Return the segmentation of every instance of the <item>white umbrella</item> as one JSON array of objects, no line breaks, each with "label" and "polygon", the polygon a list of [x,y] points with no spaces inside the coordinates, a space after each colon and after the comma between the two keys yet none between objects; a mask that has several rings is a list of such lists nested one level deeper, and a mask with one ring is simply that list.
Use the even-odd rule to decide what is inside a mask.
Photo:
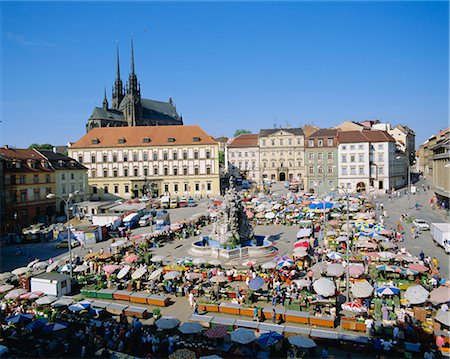
[{"label": "white umbrella", "polygon": [[248,344],[256,340],[256,337],[254,331],[244,328],[238,328],[238,329],[232,332],[231,335],[231,340],[238,343],[243,344]]},{"label": "white umbrella", "polygon": [[295,280],[291,281],[294,283],[300,288],[308,287],[311,283],[311,281],[307,279],[303,278],[305,279]]},{"label": "white umbrella", "polygon": [[42,269],[47,267],[48,265],[48,263],[43,261],[39,262],[38,262],[33,265],[33,268],[36,269]]},{"label": "white umbrella", "polygon": [[272,261],[264,263],[261,266],[261,268],[266,269],[274,269],[276,267],[276,263],[275,263]]},{"label": "white umbrella", "polygon": [[85,310],[89,308],[91,304],[91,302],[85,300],[83,301],[77,302],[72,304],[68,306],[68,309],[73,312],[79,312],[83,310]]},{"label": "white umbrella", "polygon": [[434,289],[430,292],[430,301],[433,303],[440,304],[445,303],[450,301],[450,287],[442,286],[439,287]]},{"label": "white umbrella", "polygon": [[446,326],[450,326],[450,312],[448,311],[444,311],[440,310],[436,312],[435,320],[445,325]]},{"label": "white umbrella", "polygon": [[19,276],[24,274],[30,271],[31,273],[32,269],[31,268],[25,267],[20,267],[15,269],[11,272],[14,274]]},{"label": "white umbrella", "polygon": [[56,301],[57,299],[57,297],[56,296],[48,295],[46,296],[45,296],[36,300],[35,303],[38,305],[47,305],[52,303]]},{"label": "white umbrella", "polygon": [[48,273],[54,270],[59,266],[60,260],[56,260],[58,261],[55,261],[47,267],[46,272]]},{"label": "white umbrella", "polygon": [[306,337],[300,336],[292,336],[288,338],[288,340],[290,344],[300,348],[307,349],[315,348],[318,345],[311,339]]},{"label": "white umbrella", "polygon": [[52,303],[51,306],[56,308],[60,307],[69,306],[73,303],[73,300],[69,298],[62,298]]},{"label": "white umbrella", "polygon": [[224,276],[215,276],[211,277],[210,281],[214,283],[228,282],[227,281],[229,280]]},{"label": "white umbrella", "polygon": [[340,277],[344,272],[345,271],[344,267],[340,264],[336,263],[332,263],[327,266],[327,275],[330,276]]},{"label": "white umbrella", "polygon": [[368,282],[366,281],[362,281],[360,282],[356,282],[352,285],[351,290],[352,294],[357,298],[364,298],[369,297],[372,293],[374,289],[372,285]]},{"label": "white umbrella", "polygon": [[342,259],[342,255],[338,254],[340,253],[334,252],[332,252],[327,254],[327,257],[333,260],[337,260]]},{"label": "white umbrella", "polygon": [[151,280],[155,280],[155,279],[159,278],[160,274],[163,272],[163,268],[158,268],[149,275],[149,279]]},{"label": "white umbrella", "polygon": [[275,218],[275,213],[271,212],[267,212],[265,215],[266,220],[267,219],[271,219]]},{"label": "white umbrella", "polygon": [[293,254],[296,257],[304,257],[308,255],[307,250],[305,247],[298,247],[294,249]]},{"label": "white umbrella", "polygon": [[297,238],[301,238],[308,237],[310,236],[312,231],[311,230],[310,228],[303,228],[299,230],[296,235]]},{"label": "white umbrella", "polygon": [[198,265],[203,264],[207,262],[205,258],[194,258],[192,262],[194,265]]},{"label": "white umbrella", "polygon": [[111,244],[111,247],[118,247],[126,243],[126,241],[124,240],[121,240],[117,241]]},{"label": "white umbrella", "polygon": [[136,271],[132,273],[131,278],[135,280],[140,278],[147,272],[147,268],[145,267],[141,267],[136,270]]},{"label": "white umbrella", "polygon": [[177,319],[173,317],[163,317],[159,319],[158,318],[155,323],[159,330],[160,329],[172,329],[179,325],[180,321]]},{"label": "white umbrella", "polygon": [[404,298],[408,300],[411,304],[420,304],[424,303],[427,300],[429,293],[425,288],[420,285],[416,285],[409,287],[404,294]]},{"label": "white umbrella", "polygon": [[320,278],[313,283],[313,287],[316,293],[323,296],[324,297],[329,297],[334,295],[336,290],[334,282],[328,279],[324,278]]},{"label": "white umbrella", "polygon": [[184,334],[194,334],[200,332],[203,328],[203,327],[200,323],[196,322],[188,322],[184,323],[177,329]]},{"label": "white umbrella", "polygon": [[78,273],[84,272],[89,269],[89,266],[87,265],[80,265],[76,266],[73,270],[73,272]]},{"label": "white umbrella", "polygon": [[3,284],[5,285],[0,285],[0,293],[4,293],[14,288],[14,285],[8,284]]},{"label": "white umbrella", "polygon": [[120,279],[124,278],[129,271],[130,271],[131,267],[130,265],[126,265],[123,267],[122,268],[117,275],[117,278]]},{"label": "white umbrella", "polygon": [[157,255],[155,257],[154,255],[151,259],[151,261],[155,263],[160,262],[161,262],[166,258],[165,256]]},{"label": "white umbrella", "polygon": [[177,278],[180,274],[180,272],[176,271],[171,271],[169,272],[164,275],[164,279],[167,280],[173,279]]},{"label": "white umbrella", "polygon": [[14,277],[14,274],[10,272],[2,272],[4,273],[0,273],[0,280],[6,280],[12,277]]},{"label": "white umbrella", "polygon": [[27,268],[29,268],[34,267],[32,266],[40,261],[39,258],[37,258],[35,259],[29,263],[27,264]]}]

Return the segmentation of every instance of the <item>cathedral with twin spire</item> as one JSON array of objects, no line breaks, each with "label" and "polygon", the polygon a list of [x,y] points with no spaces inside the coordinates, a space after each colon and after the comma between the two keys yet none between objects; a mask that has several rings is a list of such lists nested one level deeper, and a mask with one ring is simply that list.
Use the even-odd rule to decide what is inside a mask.
[{"label": "cathedral with twin spire", "polygon": [[178,114],[171,97],[168,102],[164,102],[141,98],[140,84],[135,73],[133,40],[131,43],[131,69],[128,80],[124,89],[120,74],[119,56],[118,47],[116,50],[116,77],[112,91],[112,105],[110,108],[105,89],[102,107],[95,107],[86,125],[86,133],[94,128],[99,127],[141,126],[176,125],[183,125],[183,119]]}]

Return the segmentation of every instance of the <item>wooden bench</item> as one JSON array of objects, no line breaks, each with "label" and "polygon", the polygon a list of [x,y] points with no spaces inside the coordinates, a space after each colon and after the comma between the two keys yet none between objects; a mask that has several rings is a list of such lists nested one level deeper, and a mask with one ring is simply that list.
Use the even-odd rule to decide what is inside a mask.
[{"label": "wooden bench", "polygon": [[136,303],[147,304],[147,299],[150,295],[149,293],[143,292],[135,292],[130,295],[130,301]]},{"label": "wooden bench", "polygon": [[223,302],[219,305],[219,312],[222,313],[228,314],[239,315],[240,309],[240,304],[235,303],[231,303]]},{"label": "wooden bench", "polygon": [[133,292],[125,290],[118,290],[114,292],[113,297],[115,300],[119,300],[130,301],[130,297]]},{"label": "wooden bench", "polygon": [[285,313],[285,320],[286,322],[304,324],[309,324],[309,318],[310,316],[308,312],[297,311],[293,310],[287,310]]},{"label": "wooden bench", "polygon": [[154,294],[156,295],[151,295],[147,297],[147,303],[151,305],[159,306],[163,307],[167,307],[169,303],[169,298],[163,295],[158,295]]}]

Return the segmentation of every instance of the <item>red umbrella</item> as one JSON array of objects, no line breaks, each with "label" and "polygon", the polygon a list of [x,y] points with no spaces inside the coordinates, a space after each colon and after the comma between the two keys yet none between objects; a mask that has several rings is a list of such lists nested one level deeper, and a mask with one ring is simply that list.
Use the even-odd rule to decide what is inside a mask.
[{"label": "red umbrella", "polygon": [[130,263],[131,263],[139,259],[139,256],[135,254],[131,254],[126,257],[125,258],[125,262]]},{"label": "red umbrella", "polygon": [[430,269],[429,268],[423,265],[415,263],[411,264],[409,264],[408,267],[409,269],[420,272],[426,272]]},{"label": "red umbrella", "polygon": [[210,329],[204,333],[205,336],[211,339],[216,338],[225,338],[227,335],[228,326],[220,324],[217,327]]},{"label": "red umbrella", "polygon": [[309,241],[300,240],[300,241],[295,242],[294,244],[294,248],[303,247],[307,247],[305,248],[309,247]]},{"label": "red umbrella", "polygon": [[120,270],[120,266],[118,265],[107,265],[103,267],[104,272],[110,274],[111,274],[118,270],[119,268]]},{"label": "red umbrella", "polygon": [[28,292],[23,294],[18,297],[21,299],[28,299],[30,300],[35,299],[43,295],[45,293],[38,291],[34,291],[36,292]]},{"label": "red umbrella", "polygon": [[366,251],[365,256],[375,258],[380,258],[380,256],[378,252],[367,252]]}]

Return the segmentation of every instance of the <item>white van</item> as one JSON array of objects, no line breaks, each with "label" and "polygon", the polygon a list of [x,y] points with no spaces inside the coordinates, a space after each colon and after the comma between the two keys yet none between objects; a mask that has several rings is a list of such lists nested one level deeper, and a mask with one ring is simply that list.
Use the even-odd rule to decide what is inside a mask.
[{"label": "white van", "polygon": [[144,227],[142,226],[147,226],[152,223],[153,217],[151,213],[148,213],[146,214],[140,218],[139,222],[139,226]]}]

